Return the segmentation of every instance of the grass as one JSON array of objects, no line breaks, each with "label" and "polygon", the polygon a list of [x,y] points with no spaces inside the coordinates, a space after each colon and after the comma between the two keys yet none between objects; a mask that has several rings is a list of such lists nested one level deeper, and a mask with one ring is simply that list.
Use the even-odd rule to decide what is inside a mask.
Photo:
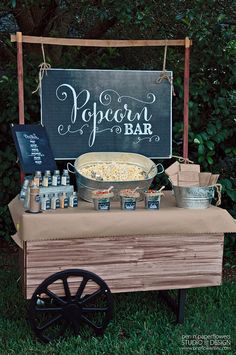
[{"label": "grass", "polygon": [[[39,343],[35,338],[26,320],[26,310],[27,302],[23,298],[17,282],[19,276],[15,254],[7,255],[1,252],[0,260],[0,355],[12,354],[27,355],[31,354],[35,355],[44,354],[65,355],[76,354],[83,355],[112,354],[116,355],[131,354],[151,355],[164,354],[223,354],[232,355],[236,353],[236,336],[235,331],[236,327],[235,316],[236,284],[230,281],[224,282],[223,286],[219,287],[192,289],[188,291],[186,310],[186,317],[184,325],[174,325],[175,317],[165,305],[158,300],[156,292],[143,292],[114,295],[115,307],[115,314],[103,337],[85,339],[73,336],[47,345]],[[182,336],[191,335],[229,335],[231,340],[231,350],[224,351],[220,350],[207,350],[202,352],[194,350],[187,351],[182,349]]]}]

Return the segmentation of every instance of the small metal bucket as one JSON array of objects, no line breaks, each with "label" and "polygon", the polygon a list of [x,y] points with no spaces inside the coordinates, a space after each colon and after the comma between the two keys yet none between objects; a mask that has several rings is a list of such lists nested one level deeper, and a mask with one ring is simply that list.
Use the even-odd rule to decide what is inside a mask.
[{"label": "small metal bucket", "polygon": [[124,210],[135,210],[136,208],[136,204],[137,198],[133,197],[124,196],[120,196],[121,209]]},{"label": "small metal bucket", "polygon": [[93,199],[94,203],[94,206],[95,210],[100,211],[106,211],[110,210],[110,198],[95,198]]},{"label": "small metal bucket", "polygon": [[174,194],[176,199],[177,206],[182,208],[191,209],[204,209],[209,207],[215,194],[215,187],[218,194],[218,200],[216,204],[217,206],[220,204],[221,194],[221,187],[220,183],[215,185],[202,187],[194,186],[189,187],[181,186],[175,186],[173,185]]},{"label": "small metal bucket", "polygon": [[159,195],[155,195],[148,193],[144,193],[145,199],[145,208],[151,210],[158,210],[160,209],[160,205],[161,193]]}]

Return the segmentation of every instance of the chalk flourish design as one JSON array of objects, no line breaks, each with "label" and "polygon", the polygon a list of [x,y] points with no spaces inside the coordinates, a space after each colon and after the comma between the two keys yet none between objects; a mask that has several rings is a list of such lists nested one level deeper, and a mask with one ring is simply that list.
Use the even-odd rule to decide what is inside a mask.
[{"label": "chalk flourish design", "polygon": [[63,132],[64,127],[63,125],[59,125],[58,128],[58,133],[61,135],[66,135],[68,133],[80,133],[78,134],[83,135],[84,131],[85,126],[86,127],[89,127],[89,124],[86,124],[82,125],[79,129],[75,130],[73,130],[71,129],[71,125],[68,125],[67,130],[68,131]]},{"label": "chalk flourish design", "polygon": [[101,133],[105,131],[109,131],[113,133],[114,131],[116,134],[120,134],[122,131],[121,127],[118,125],[114,125],[113,127],[104,129],[103,130],[99,130],[98,126],[96,129],[96,133]]},{"label": "chalk flourish design", "polygon": [[92,147],[94,145],[95,139],[95,135],[99,133],[101,133],[105,131],[115,132],[116,134],[120,134],[122,131],[121,127],[118,125],[114,125],[113,127],[104,129],[103,130],[99,130],[99,128],[97,127],[91,131],[91,134],[90,132],[88,143],[89,143],[89,147]]},{"label": "chalk flourish design", "polygon": [[140,100],[140,99],[134,97],[128,96],[122,96],[116,91],[112,89],[107,89],[102,92],[99,97],[99,101],[103,104],[101,105],[107,106],[111,104],[112,99],[111,95],[113,92],[116,96],[117,94],[117,102],[121,103],[122,99],[129,99],[137,101],[141,103],[147,104],[151,104],[155,102],[156,100],[156,96],[152,93],[147,93],[147,98],[149,101]]},{"label": "chalk flourish design", "polygon": [[134,142],[134,144],[138,144],[142,141],[144,140],[148,140],[148,142],[153,142],[158,143],[160,141],[160,137],[157,135],[155,135],[151,137],[146,137],[142,138],[138,137],[136,142]]}]

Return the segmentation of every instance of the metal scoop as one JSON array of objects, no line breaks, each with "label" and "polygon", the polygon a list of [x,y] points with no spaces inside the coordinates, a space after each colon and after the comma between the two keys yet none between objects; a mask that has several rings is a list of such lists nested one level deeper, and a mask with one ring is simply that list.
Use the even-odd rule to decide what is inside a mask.
[{"label": "metal scoop", "polygon": [[102,179],[101,175],[97,174],[96,172],[92,171],[91,174],[92,179],[94,179],[98,181],[103,181],[103,177]]}]

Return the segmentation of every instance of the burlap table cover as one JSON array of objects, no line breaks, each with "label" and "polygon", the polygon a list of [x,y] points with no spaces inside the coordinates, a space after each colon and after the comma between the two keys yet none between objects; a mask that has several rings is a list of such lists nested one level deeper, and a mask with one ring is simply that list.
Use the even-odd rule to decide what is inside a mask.
[{"label": "burlap table cover", "polygon": [[13,220],[21,240],[26,241],[58,239],[66,239],[90,237],[140,235],[166,235],[181,234],[185,235],[192,234],[205,234],[236,233],[236,223],[226,210],[213,206],[206,209],[197,210],[195,209],[184,209],[176,207],[174,197],[170,191],[167,191],[161,201],[161,207],[159,211],[144,209],[144,202],[139,202],[136,211],[127,211],[121,210],[118,202],[112,202],[112,206],[110,211],[94,211],[93,204],[80,200],[78,208],[74,208],[50,210],[37,214],[30,214],[25,212],[22,203],[17,197],[10,202],[9,207]]}]

